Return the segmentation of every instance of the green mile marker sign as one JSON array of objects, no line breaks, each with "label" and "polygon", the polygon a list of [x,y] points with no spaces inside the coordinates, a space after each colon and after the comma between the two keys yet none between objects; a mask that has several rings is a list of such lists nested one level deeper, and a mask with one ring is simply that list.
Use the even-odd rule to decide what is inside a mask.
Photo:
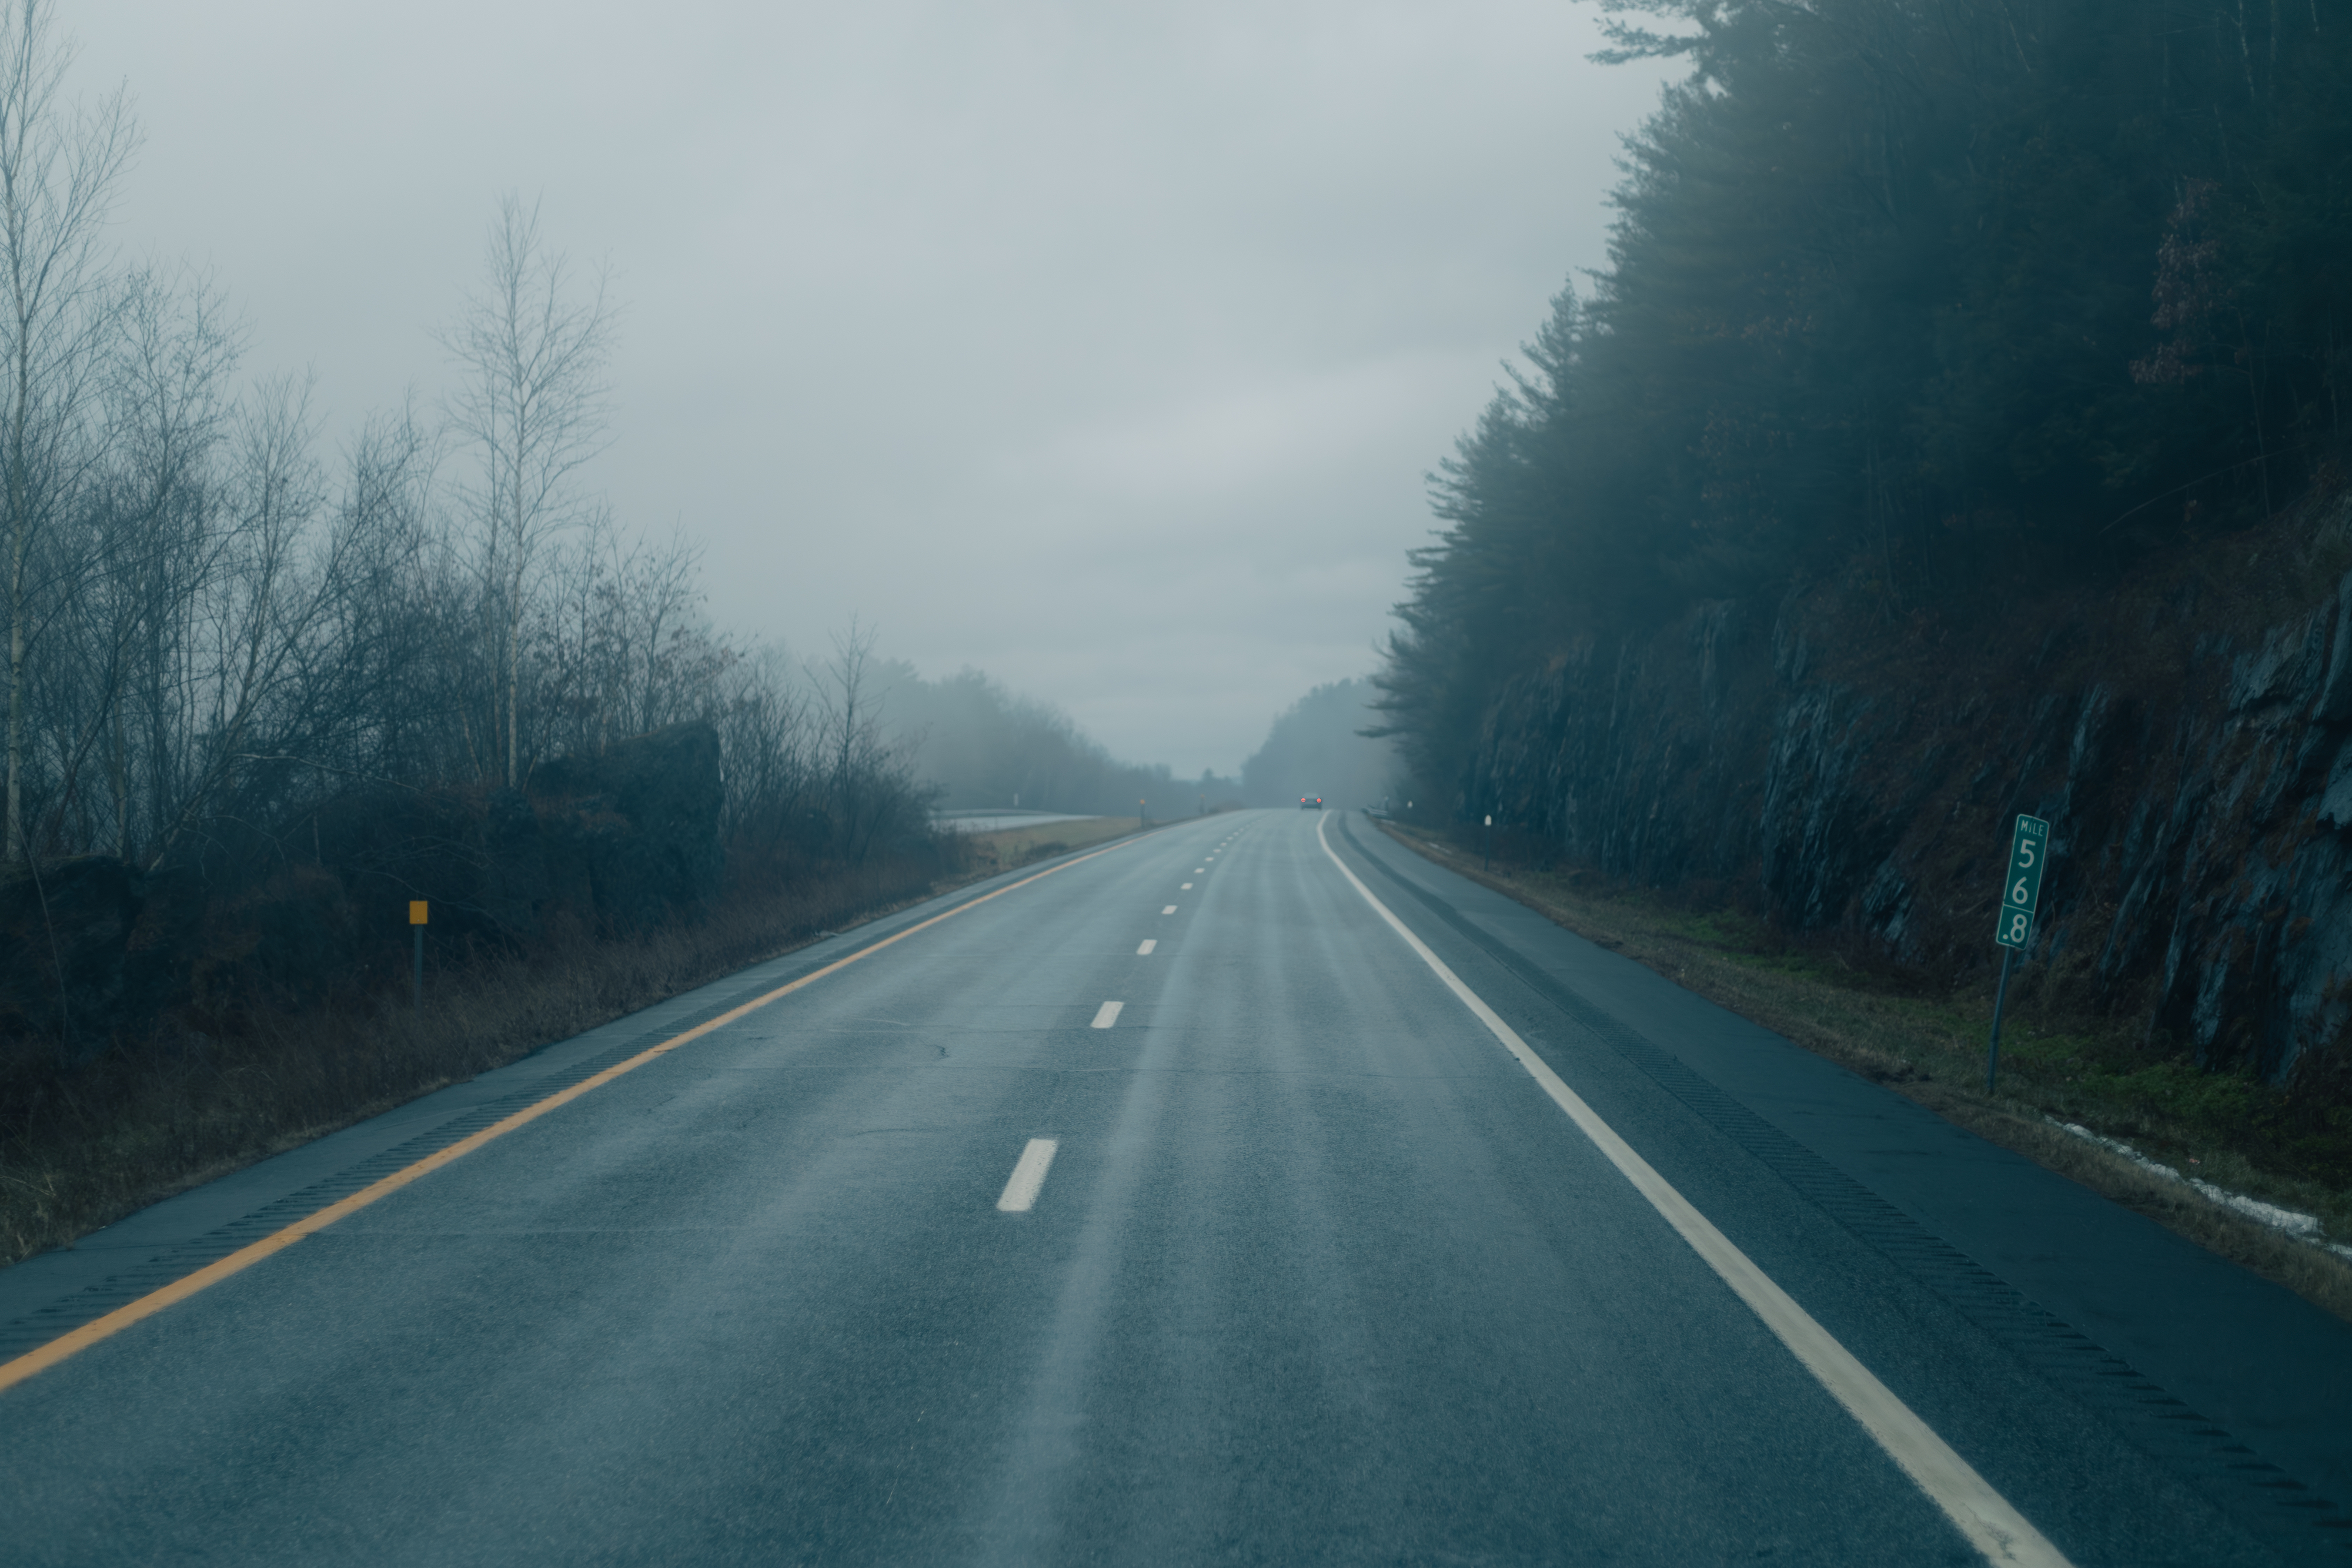
[{"label": "green mile marker sign", "polygon": [[1997,918],[1996,941],[2004,950],[1995,1002],[1988,1055],[1987,1092],[1992,1093],[1997,1079],[2000,1027],[2011,964],[2031,936],[2047,856],[2051,824],[2044,820],[2021,813],[2016,820],[2009,863],[2004,873],[2000,905]]},{"label": "green mile marker sign", "polygon": [[1995,941],[2006,948],[2021,949],[2027,946],[2042,878],[2050,830],[2049,821],[2021,813],[2016,821]]}]

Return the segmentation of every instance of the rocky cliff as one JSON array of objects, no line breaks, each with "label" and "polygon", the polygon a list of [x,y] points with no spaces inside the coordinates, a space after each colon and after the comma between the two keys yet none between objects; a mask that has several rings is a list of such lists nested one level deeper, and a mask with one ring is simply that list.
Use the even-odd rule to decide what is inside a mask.
[{"label": "rocky cliff", "polygon": [[2052,860],[2025,982],[2056,998],[2137,1022],[2154,1050],[2189,1049],[2209,1069],[2251,1065],[2274,1084],[2345,1079],[2352,948],[2352,573],[2342,576],[2352,504],[2339,503],[2317,524],[2284,525],[2089,591],[2000,607],[1889,609],[1864,591],[1821,587],[1778,601],[1706,602],[1663,630],[1581,643],[1502,689],[1486,716],[1465,802],[1584,863],[1648,884],[1750,904],[1784,929],[1867,952],[1923,979],[1961,984],[1995,960],[1990,929],[2011,815],[2027,811],[2053,821]]}]

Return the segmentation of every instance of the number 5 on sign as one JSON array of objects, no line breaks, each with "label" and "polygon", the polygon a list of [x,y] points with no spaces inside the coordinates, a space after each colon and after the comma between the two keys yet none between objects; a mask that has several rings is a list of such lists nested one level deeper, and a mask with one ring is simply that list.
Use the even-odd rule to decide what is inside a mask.
[{"label": "number 5 on sign", "polygon": [[2045,820],[2021,814],[2016,821],[2010,862],[2004,877],[2005,887],[1996,931],[1996,942],[2005,947],[2021,949],[2026,946],[2039,898],[2051,826]]}]

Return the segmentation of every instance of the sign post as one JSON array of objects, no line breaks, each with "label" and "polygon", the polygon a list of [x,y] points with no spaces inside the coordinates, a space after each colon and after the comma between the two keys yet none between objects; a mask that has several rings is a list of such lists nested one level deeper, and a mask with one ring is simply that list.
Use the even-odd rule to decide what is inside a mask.
[{"label": "sign post", "polygon": [[1485,828],[1484,847],[1484,869],[1491,873],[1491,856],[1493,819],[1491,814],[1486,814],[1484,821]]},{"label": "sign post", "polygon": [[2021,813],[2016,820],[2010,859],[2004,874],[2002,898],[1997,920],[1996,941],[2003,949],[2002,967],[1997,988],[1988,1057],[1987,1092],[1992,1093],[1997,1078],[2000,1036],[2006,986],[2014,955],[2026,946],[2032,929],[2047,856],[2050,824],[2044,820]]},{"label": "sign post", "polygon": [[421,1012],[423,959],[425,927],[427,922],[428,904],[426,901],[417,900],[409,902],[409,919],[414,937],[413,986],[413,1008]]}]

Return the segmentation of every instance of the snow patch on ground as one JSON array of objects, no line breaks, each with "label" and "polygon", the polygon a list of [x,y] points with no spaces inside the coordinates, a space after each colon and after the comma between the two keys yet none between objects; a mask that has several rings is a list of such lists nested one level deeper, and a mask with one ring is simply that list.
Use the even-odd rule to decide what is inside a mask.
[{"label": "snow patch on ground", "polygon": [[2321,1222],[2316,1217],[2275,1206],[2182,1174],[2178,1169],[2148,1158],[2126,1144],[2096,1134],[2079,1124],[2047,1118],[2054,1126],[2100,1146],[2155,1176],[2189,1186],[2212,1202],[2275,1230],[2316,1245],[2352,1261],[2352,1248],[2326,1240]]}]

